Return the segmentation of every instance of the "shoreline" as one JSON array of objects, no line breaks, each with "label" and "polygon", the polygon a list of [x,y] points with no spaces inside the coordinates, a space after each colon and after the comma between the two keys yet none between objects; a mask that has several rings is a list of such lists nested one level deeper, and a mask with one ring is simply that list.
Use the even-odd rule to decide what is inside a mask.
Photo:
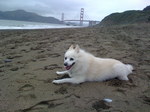
[{"label": "shoreline", "polygon": [[21,29],[25,29],[23,30],[30,29],[28,30],[35,29],[49,29],[53,28],[51,29],[56,28],[74,28],[79,27],[81,26],[77,26],[62,24],[48,23],[34,22],[26,21],[22,21],[8,20],[0,20],[0,25],[1,23],[0,28],[0,30],[7,29],[5,30],[9,29],[7,30],[12,29],[19,29],[17,30]]},{"label": "shoreline", "polygon": [[81,27],[82,26],[63,26],[65,27],[60,27],[56,28],[58,27],[54,28],[56,27],[52,28],[48,28],[42,27],[44,28],[37,28],[39,27],[35,28],[22,28],[16,27],[8,29],[10,28],[8,28],[4,29],[6,28],[0,29],[0,31],[3,30],[44,30],[48,29],[46,30],[53,29],[63,29],[76,28],[87,28],[85,26]]}]

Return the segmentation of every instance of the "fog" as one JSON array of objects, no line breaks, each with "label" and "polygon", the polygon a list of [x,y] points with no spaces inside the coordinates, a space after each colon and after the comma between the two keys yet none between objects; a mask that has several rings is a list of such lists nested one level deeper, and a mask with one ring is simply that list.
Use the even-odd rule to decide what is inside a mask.
[{"label": "fog", "polygon": [[94,0],[96,1],[92,0],[0,0],[0,10],[3,11],[9,11],[21,9],[31,12],[34,12],[40,15],[47,16],[51,16],[56,18],[61,19],[61,14],[64,13],[65,15],[65,19],[78,19],[80,14],[80,9],[83,8],[84,8],[84,14],[85,18],[83,19],[99,20],[99,21],[103,19],[106,16],[112,13],[117,12],[122,12],[128,10],[141,10],[148,5],[150,5],[150,0]]}]

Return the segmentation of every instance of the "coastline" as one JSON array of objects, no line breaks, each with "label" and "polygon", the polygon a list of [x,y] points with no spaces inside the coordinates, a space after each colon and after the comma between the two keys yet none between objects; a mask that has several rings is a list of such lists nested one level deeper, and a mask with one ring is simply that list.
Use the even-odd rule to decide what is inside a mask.
[{"label": "coastline", "polygon": [[[143,24],[141,25],[131,25],[111,27],[95,28],[80,28],[50,29],[16,30],[0,30],[0,81],[0,111],[9,112],[35,112],[43,111],[72,112],[76,112],[80,111],[85,112],[111,111],[112,112],[121,111],[148,112],[150,109],[150,72],[149,67],[150,59],[148,54],[149,50],[149,46],[150,24]],[[86,82],[82,84],[77,85],[67,84],[55,85],[50,82],[56,78],[61,78],[61,76],[57,76],[55,72],[63,70],[63,57],[65,50],[72,44],[79,44],[82,48],[98,57],[107,58],[114,58],[119,60],[125,63],[129,63],[133,65],[135,69],[133,74],[129,75],[129,81],[120,81],[117,79],[115,79],[103,82]],[[106,98],[112,99],[112,102],[110,104],[102,101]]]},{"label": "coastline", "polygon": [[48,23],[35,22],[25,21],[10,20],[1,20],[0,18],[0,30],[12,30],[10,29],[15,30],[13,29],[18,30],[24,30],[28,29],[26,30],[39,29],[50,29],[57,28],[55,29],[64,28],[74,28],[78,27],[77,28],[81,26],[77,26],[62,24]]}]

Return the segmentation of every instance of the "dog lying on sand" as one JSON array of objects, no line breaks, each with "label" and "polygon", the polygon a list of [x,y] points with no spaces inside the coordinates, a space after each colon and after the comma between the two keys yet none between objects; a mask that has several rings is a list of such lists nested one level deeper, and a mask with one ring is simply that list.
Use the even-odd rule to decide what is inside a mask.
[{"label": "dog lying on sand", "polygon": [[53,83],[57,84],[66,83],[70,83],[77,84],[82,83],[86,81],[103,81],[115,78],[117,78],[121,80],[129,80],[127,76],[131,73],[132,73],[133,68],[132,65],[128,64],[124,64],[118,60],[113,59],[109,58],[99,58],[87,52],[82,49],[77,45],[74,47],[72,44],[65,54],[64,61],[64,66],[66,70],[66,71],[59,72],[55,72],[59,75],[67,74],[71,77],[69,78],[61,79],[57,80],[53,80]]}]

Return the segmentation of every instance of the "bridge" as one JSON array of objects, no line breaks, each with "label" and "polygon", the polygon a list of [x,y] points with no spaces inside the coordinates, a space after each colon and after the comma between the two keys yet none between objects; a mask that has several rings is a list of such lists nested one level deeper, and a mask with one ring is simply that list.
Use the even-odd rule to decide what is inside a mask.
[{"label": "bridge", "polygon": [[83,22],[85,22],[89,23],[89,26],[92,26],[97,24],[101,21],[89,20],[90,19],[84,20],[84,8],[81,8],[80,15],[80,16],[79,20],[70,19],[66,20],[64,18],[64,13],[62,13],[61,21],[64,23],[65,22],[79,22],[80,24],[78,25],[83,26]]}]

